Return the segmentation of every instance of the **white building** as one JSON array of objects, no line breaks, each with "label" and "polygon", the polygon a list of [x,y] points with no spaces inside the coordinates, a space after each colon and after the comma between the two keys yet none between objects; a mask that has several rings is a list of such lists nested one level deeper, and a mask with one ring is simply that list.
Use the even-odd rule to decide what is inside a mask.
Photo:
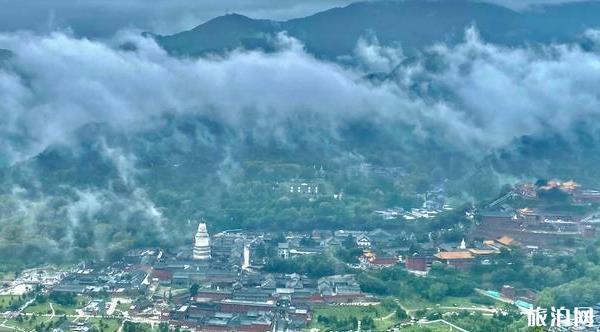
[{"label": "white building", "polygon": [[245,246],[244,244],[243,255],[243,262],[242,267],[243,269],[247,269],[250,265],[251,261],[250,256],[250,247],[247,243]]},{"label": "white building", "polygon": [[283,243],[279,243],[278,246],[278,257],[282,259],[288,259],[290,256],[290,250],[289,243],[285,242]]},{"label": "white building", "polygon": [[356,242],[357,245],[362,248],[367,248],[371,247],[371,240],[365,235],[361,235],[357,237]]},{"label": "white building", "polygon": [[293,182],[290,186],[289,192],[293,194],[296,193],[296,194],[317,195],[319,194],[319,188],[318,184],[308,183],[302,183],[298,184]]},{"label": "white building", "polygon": [[193,260],[207,260],[211,258],[210,239],[207,230],[206,223],[199,223],[197,232],[195,236],[195,241],[193,251]]}]

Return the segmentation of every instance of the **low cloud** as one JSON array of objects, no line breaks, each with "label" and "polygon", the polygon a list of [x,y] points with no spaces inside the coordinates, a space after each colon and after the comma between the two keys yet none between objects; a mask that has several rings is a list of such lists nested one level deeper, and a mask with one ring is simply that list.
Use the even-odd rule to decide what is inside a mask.
[{"label": "low cloud", "polygon": [[[499,46],[484,42],[478,35],[476,29],[471,28],[466,32],[464,43],[451,47],[442,44],[432,47],[431,53],[443,69],[430,73],[431,83],[447,92],[447,97],[439,97],[440,101],[446,99],[454,112],[462,114],[470,129],[478,133],[479,140],[491,147],[501,147],[516,137],[552,132],[568,136],[570,131],[577,122],[595,123],[600,112],[600,96],[595,87],[600,84],[600,53],[583,50],[579,45],[550,45],[537,48],[514,48]],[[416,70],[412,75],[424,74]],[[595,36],[590,30],[586,35]],[[597,41],[589,40],[593,44]]]},{"label": "low cloud", "polygon": [[68,141],[71,133],[86,123],[103,122],[124,130],[143,130],[155,125],[163,114],[196,114],[210,117],[238,128],[251,126],[258,133],[274,133],[281,124],[295,117],[313,114],[320,118],[322,126],[334,125],[340,116],[346,118],[391,113],[402,101],[394,86],[374,87],[358,79],[363,73],[318,60],[303,51],[301,45],[285,36],[280,37],[282,49],[276,53],[234,51],[225,57],[208,57],[195,60],[171,58],[151,40],[131,35],[115,40],[115,46],[126,40],[136,42],[138,52],[127,52],[106,44],[85,39],[77,39],[62,33],[55,33],[48,36],[21,34],[0,36],[0,45],[12,50],[15,55],[9,67],[0,72],[0,81],[5,88],[0,93],[0,99],[6,107],[2,111],[4,118],[0,125],[3,132],[11,134],[19,149],[4,146],[4,154],[11,154],[15,160],[21,160],[40,152],[51,143]]},{"label": "low cloud", "polygon": [[[48,34],[17,33],[0,35],[0,48],[10,49],[14,55],[0,67],[0,154],[4,165],[13,165],[30,159],[54,144],[78,147],[84,125],[100,123],[127,139],[162,127],[166,118],[197,116],[217,122],[240,136],[251,132],[253,139],[293,144],[290,129],[310,127],[329,132],[334,138],[346,122],[371,122],[381,130],[393,132],[400,123],[416,128],[412,134],[421,135],[480,158],[488,151],[508,146],[517,137],[553,132],[568,138],[574,126],[582,122],[597,130],[600,111],[600,59],[598,31],[586,31],[584,45],[551,45],[532,47],[505,47],[488,43],[481,39],[475,28],[469,28],[463,42],[452,46],[441,44],[433,45],[416,57],[404,59],[400,48],[382,48],[374,37],[358,40],[352,66],[320,60],[307,53],[298,41],[284,34],[277,35],[274,42],[278,50],[273,53],[236,50],[225,55],[188,59],[172,58],[153,41],[132,33],[122,33],[105,42],[82,39],[63,32]],[[138,158],[117,139],[93,141],[95,151],[112,172],[108,184],[82,188],[58,187],[56,196],[45,195],[32,170],[30,184],[4,193],[0,207],[1,251],[7,252],[47,231],[48,235],[34,243],[49,254],[59,255],[66,250],[86,250],[73,256],[119,253],[132,246],[153,245],[148,243],[131,244],[132,233],[147,232],[136,239],[151,238],[155,243],[174,238],[167,219],[138,180]],[[223,158],[212,175],[225,186],[232,185],[231,173],[239,172],[239,162],[230,148],[218,146]],[[174,129],[170,143],[184,154],[191,143],[186,136]],[[209,133],[197,133],[197,141],[219,144]],[[372,81],[364,77],[374,71],[388,71],[386,77]],[[136,51],[126,51],[119,47],[125,42],[136,44]]]},{"label": "low cloud", "polygon": [[499,5],[516,10],[526,10],[537,6],[552,5],[568,3],[590,1],[588,0],[484,0],[480,2],[487,2]]},{"label": "low cloud", "polygon": [[354,55],[358,64],[363,66],[366,70],[374,72],[391,72],[394,68],[400,64],[404,57],[401,47],[399,45],[395,47],[382,46],[375,35],[372,35],[366,38],[362,38],[358,40],[356,47],[354,51]]},{"label": "low cloud", "polygon": [[[224,56],[209,56],[197,59],[180,59],[171,57],[151,40],[125,33],[106,43],[76,38],[64,33],[54,33],[49,35],[9,34],[0,35],[0,47],[12,50],[15,56],[0,72],[1,131],[4,136],[0,148],[8,164],[29,158],[54,143],[69,143],[73,131],[91,122],[105,123],[124,132],[136,132],[160,126],[162,115],[199,115],[221,122],[235,129],[254,132],[259,136],[282,139],[286,126],[303,119],[334,134],[343,121],[367,119],[383,126],[401,123],[413,125],[427,135],[434,135],[449,143],[475,152],[504,146],[517,136],[538,134],[547,129],[567,134],[574,122],[591,120],[598,116],[600,105],[596,87],[600,85],[600,55],[576,45],[511,48],[485,43],[472,27],[466,33],[464,42],[454,46],[435,44],[419,57],[398,64],[402,58],[400,49],[382,48],[374,38],[358,41],[355,55],[359,68],[319,60],[307,53],[299,42],[283,34],[278,35],[276,43],[280,49],[274,53],[234,51]],[[389,79],[379,83],[373,83],[361,78],[372,71],[392,71]],[[126,41],[136,43],[137,51],[124,51],[117,46]],[[596,31],[586,33],[592,45],[596,45]]]}]

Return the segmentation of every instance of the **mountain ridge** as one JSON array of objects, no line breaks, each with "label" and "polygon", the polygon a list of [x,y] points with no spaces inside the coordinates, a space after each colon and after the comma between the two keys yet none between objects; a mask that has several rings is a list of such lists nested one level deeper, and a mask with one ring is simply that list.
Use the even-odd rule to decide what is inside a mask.
[{"label": "mountain ridge", "polygon": [[[374,34],[382,45],[398,44],[410,52],[419,50],[436,42],[454,43],[462,40],[464,29],[474,24],[485,40],[504,45],[573,41],[587,29],[597,26],[600,21],[600,2],[588,2],[538,6],[519,12],[498,5],[466,0],[440,1],[423,1],[409,0],[401,1],[357,2],[344,7],[333,8],[309,16],[282,21],[254,19],[238,14],[231,14],[215,18],[192,29],[171,35],[155,37],[159,44],[172,54],[194,56],[215,52],[223,52],[237,48],[270,50],[269,36],[277,32],[286,31],[289,35],[302,41],[309,52],[320,57],[335,59],[340,56],[352,53],[358,39],[370,34]],[[225,37],[215,43],[211,35]]]}]

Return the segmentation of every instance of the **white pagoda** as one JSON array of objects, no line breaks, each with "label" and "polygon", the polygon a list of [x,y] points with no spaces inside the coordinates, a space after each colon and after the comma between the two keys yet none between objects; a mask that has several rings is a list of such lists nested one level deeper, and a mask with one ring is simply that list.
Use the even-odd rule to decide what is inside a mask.
[{"label": "white pagoda", "polygon": [[211,258],[210,239],[207,230],[206,223],[199,223],[197,232],[195,236],[195,239],[193,251],[193,260],[208,260]]}]

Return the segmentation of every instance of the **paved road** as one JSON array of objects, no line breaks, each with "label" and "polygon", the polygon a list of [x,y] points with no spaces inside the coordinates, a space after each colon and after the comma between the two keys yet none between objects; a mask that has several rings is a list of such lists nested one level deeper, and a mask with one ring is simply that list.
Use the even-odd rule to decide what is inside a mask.
[{"label": "paved road", "polygon": [[437,323],[442,323],[447,325],[459,331],[464,332],[469,332],[469,331],[453,324],[447,321],[442,319],[438,319],[438,320],[419,322],[419,324],[425,325]]},{"label": "paved road", "polygon": [[389,314],[385,316],[377,318],[375,318],[375,320],[380,321],[387,320],[393,317],[396,313],[396,311],[394,311]]},{"label": "paved road", "polygon": [[492,309],[480,307],[464,307],[444,306],[440,306],[442,307],[437,307],[435,308],[446,310],[457,310],[472,311],[483,312],[492,314],[497,312],[497,310],[496,309]]},{"label": "paved road", "polygon": [[116,298],[112,298],[108,308],[106,311],[106,314],[109,315],[113,315],[117,306],[117,304],[118,300]]},{"label": "paved road", "polygon": [[410,310],[405,307],[398,299],[395,299],[396,303],[400,306],[401,309],[405,311],[410,318],[413,319],[416,317],[411,313],[417,311],[415,310]]}]

